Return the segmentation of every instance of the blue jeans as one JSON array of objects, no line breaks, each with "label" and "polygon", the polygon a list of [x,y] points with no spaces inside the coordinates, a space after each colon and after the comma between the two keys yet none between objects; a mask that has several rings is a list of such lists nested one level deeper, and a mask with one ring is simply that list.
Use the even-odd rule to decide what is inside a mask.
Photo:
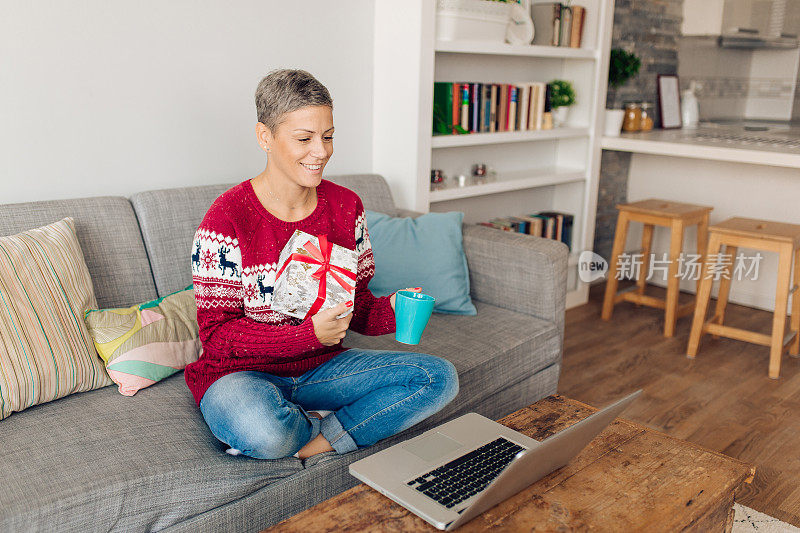
[{"label": "blue jeans", "polygon": [[[256,371],[241,371],[226,375],[214,382],[205,393],[200,403],[200,409],[207,424],[217,439],[248,456],[263,459],[290,457],[321,432],[336,452],[341,454],[370,445],[410,427],[440,410],[454,398],[458,391],[458,377],[451,362],[430,355],[402,352],[350,349],[298,377],[282,377]],[[333,411],[321,420],[307,414],[309,410]]]}]

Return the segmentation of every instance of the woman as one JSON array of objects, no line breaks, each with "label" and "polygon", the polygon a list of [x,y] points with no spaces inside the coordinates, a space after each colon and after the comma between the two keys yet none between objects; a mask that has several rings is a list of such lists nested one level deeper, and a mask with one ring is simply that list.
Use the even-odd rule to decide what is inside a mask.
[{"label": "woman", "polygon": [[[342,341],[348,328],[368,336],[394,333],[394,296],[377,298],[367,288],[375,269],[362,201],[354,192],[322,179],[324,168],[333,153],[332,100],[327,89],[307,71],[278,70],[263,78],[255,92],[258,117],[256,134],[260,148],[267,153],[267,166],[261,174],[226,191],[211,206],[195,235],[193,250],[201,260],[192,264],[201,342],[204,350],[199,360],[186,367],[185,379],[212,433],[229,447],[228,453],[267,459],[296,456],[302,459],[328,450],[343,453],[374,444],[425,419],[449,403],[458,391],[457,375],[451,362],[425,354],[343,348]],[[325,234],[331,242],[359,252],[354,304],[341,304],[301,321],[269,309],[279,254],[296,228],[313,235]],[[312,410],[331,411],[326,417]]]}]

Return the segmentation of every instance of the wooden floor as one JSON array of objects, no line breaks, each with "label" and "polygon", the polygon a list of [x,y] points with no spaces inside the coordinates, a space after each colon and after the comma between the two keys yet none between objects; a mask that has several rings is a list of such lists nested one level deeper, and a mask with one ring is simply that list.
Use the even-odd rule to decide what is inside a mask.
[{"label": "wooden floor", "polygon": [[[768,379],[768,348],[727,339],[704,336],[696,360],[690,360],[685,355],[692,316],[679,319],[674,338],[663,338],[663,311],[624,303],[616,305],[611,322],[600,321],[603,284],[592,287],[589,304],[567,311],[563,367],[558,389],[559,393],[595,406],[602,406],[638,388],[643,388],[646,394],[625,412],[624,417],[664,432],[754,464],[757,468],[755,479],[737,498],[737,502],[800,527],[800,360],[784,354],[779,380]],[[729,304],[725,324],[769,333],[771,326],[772,313]],[[653,295],[663,295],[663,289],[651,288]]]}]

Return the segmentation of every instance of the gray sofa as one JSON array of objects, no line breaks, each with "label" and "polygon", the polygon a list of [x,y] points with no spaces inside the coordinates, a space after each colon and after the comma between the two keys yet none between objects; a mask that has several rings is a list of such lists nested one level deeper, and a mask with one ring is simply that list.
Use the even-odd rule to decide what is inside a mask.
[{"label": "gray sofa", "polygon": [[[258,531],[353,486],[357,481],[348,474],[347,464],[469,410],[495,419],[555,392],[559,376],[563,336],[567,256],[566,247],[559,242],[464,225],[464,242],[477,316],[433,315],[421,344],[410,349],[442,356],[453,362],[460,375],[460,394],[443,411],[404,433],[366,449],[339,456],[328,452],[304,461],[292,458],[272,461],[230,456],[208,430],[180,372],[128,398],[119,394],[115,386],[70,396],[25,410],[0,421],[0,531]],[[190,248],[193,235],[210,203],[232,184],[142,192],[130,198],[110,197],[0,205],[0,235],[8,235],[73,216],[100,308],[128,306],[164,295],[191,284]],[[398,215],[387,184],[379,175],[355,175],[329,178],[359,193],[367,209]],[[350,332],[346,346],[396,350],[394,336],[366,337]]]}]

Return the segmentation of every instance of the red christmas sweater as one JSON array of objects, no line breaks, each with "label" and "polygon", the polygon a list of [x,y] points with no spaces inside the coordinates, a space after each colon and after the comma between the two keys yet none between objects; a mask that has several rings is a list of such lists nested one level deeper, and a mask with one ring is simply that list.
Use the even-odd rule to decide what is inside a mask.
[{"label": "red christmas sweater", "polygon": [[259,371],[282,376],[299,376],[327,361],[346,349],[341,343],[333,346],[323,346],[316,337],[311,318],[302,320],[271,310],[272,293],[280,252],[296,229],[315,235],[325,234],[330,242],[359,252],[354,309],[349,329],[365,335],[380,335],[395,332],[395,323],[389,297],[376,298],[367,287],[374,273],[374,263],[362,201],[353,191],[323,179],[317,189],[317,207],[307,218],[294,222],[282,221],[267,211],[257,197],[250,181],[246,180],[222,194],[209,209],[195,235],[193,246],[192,268],[200,337],[203,349],[200,359],[185,368],[185,379],[198,405],[209,386],[223,375],[239,371]]}]

